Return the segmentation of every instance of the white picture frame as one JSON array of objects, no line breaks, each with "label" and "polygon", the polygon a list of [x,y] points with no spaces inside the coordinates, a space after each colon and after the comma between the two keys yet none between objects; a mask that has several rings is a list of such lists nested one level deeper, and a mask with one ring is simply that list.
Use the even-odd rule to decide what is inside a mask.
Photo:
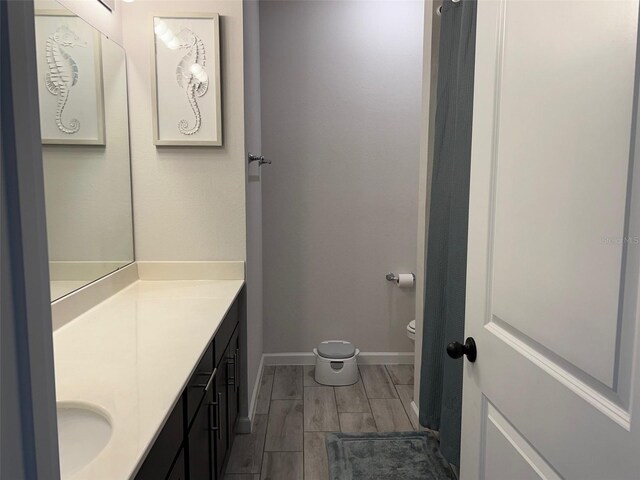
[{"label": "white picture frame", "polygon": [[42,144],[105,145],[104,94],[102,68],[101,35],[95,28],[70,12],[55,10],[35,10],[36,53],[38,70],[38,87]]},{"label": "white picture frame", "polygon": [[220,65],[220,24],[219,15],[215,13],[157,15],[153,17],[152,33],[153,37],[152,54],[152,85],[153,137],[155,146],[223,146],[222,130],[221,76]]}]

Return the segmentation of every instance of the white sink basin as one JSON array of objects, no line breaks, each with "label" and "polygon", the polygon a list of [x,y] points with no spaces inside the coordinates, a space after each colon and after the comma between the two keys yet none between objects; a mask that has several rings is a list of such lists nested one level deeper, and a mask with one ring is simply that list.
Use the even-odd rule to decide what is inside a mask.
[{"label": "white sink basin", "polygon": [[93,460],[105,447],[109,441],[112,431],[112,426],[107,416],[99,413],[97,409],[83,405],[58,403],[57,407],[58,435],[60,455],[61,477],[65,479],[69,478]]}]

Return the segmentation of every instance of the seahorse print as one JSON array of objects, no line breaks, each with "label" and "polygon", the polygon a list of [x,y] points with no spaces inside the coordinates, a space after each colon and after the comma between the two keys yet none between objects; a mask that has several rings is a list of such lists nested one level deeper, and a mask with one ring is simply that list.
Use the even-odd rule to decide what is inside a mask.
[{"label": "seahorse print", "polygon": [[67,25],[60,25],[55,32],[47,38],[46,47],[46,58],[49,70],[45,77],[46,87],[51,94],[57,96],[56,124],[59,130],[66,134],[76,134],[80,129],[80,121],[74,117],[65,125],[62,116],[69,97],[70,89],[77,84],[79,75],[78,65],[66,49],[86,45]]},{"label": "seahorse print", "polygon": [[188,51],[178,64],[176,71],[176,79],[179,86],[184,89],[189,103],[194,115],[194,124],[190,129],[188,120],[183,119],[178,122],[178,128],[181,133],[185,135],[192,135],[199,131],[201,124],[201,113],[197,102],[196,97],[203,97],[207,92],[209,83],[208,76],[204,68],[206,64],[206,53],[204,44],[199,36],[188,28],[183,28],[176,37],[179,42],[179,48]]}]

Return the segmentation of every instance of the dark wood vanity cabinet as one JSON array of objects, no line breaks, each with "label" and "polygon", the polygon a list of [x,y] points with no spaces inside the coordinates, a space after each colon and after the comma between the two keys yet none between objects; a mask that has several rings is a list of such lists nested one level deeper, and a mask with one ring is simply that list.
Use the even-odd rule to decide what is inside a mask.
[{"label": "dark wood vanity cabinet", "polygon": [[239,378],[241,355],[239,337],[238,299],[236,299],[195,370],[185,389],[136,476],[136,480],[223,480],[224,471],[235,435],[234,431],[239,409]]},{"label": "dark wood vanity cabinet", "polygon": [[184,449],[180,449],[179,453],[171,470],[166,480],[187,480],[186,474]]},{"label": "dark wood vanity cabinet", "polygon": [[181,397],[167,419],[165,424],[155,441],[136,477],[138,479],[155,479],[166,478],[171,471],[183,447],[183,435],[184,431],[183,418],[183,398]]},{"label": "dark wood vanity cabinet", "polygon": [[199,479],[211,479],[211,414],[209,406],[213,398],[212,390],[205,396],[200,408],[195,415],[194,419],[187,432],[187,441],[188,461],[185,465],[188,469],[189,477],[185,478]]}]

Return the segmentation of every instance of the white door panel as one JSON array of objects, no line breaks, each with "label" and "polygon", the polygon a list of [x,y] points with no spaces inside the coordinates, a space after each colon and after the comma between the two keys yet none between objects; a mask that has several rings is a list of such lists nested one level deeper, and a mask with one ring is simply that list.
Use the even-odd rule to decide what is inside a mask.
[{"label": "white door panel", "polygon": [[485,400],[483,405],[484,429],[484,437],[485,449],[483,457],[483,468],[484,478],[490,479],[505,478],[523,480],[557,480],[561,478],[557,474],[531,446],[497,410],[494,406]]},{"label": "white door panel", "polygon": [[[550,3],[519,1],[508,2],[502,34],[502,73],[496,101],[498,112],[496,124],[496,177],[493,276],[493,314],[603,383],[613,386],[622,248],[615,240],[623,238],[635,63],[636,22],[628,19],[638,17],[630,2],[613,2],[609,7],[598,1],[581,2],[565,1]],[[578,329],[582,332],[581,342],[570,341]]]},{"label": "white door panel", "polygon": [[576,1],[478,0],[466,311],[466,334],[475,338],[478,349],[477,363],[465,364],[461,480],[550,478],[609,480],[640,479],[640,440],[630,406],[638,395],[631,387],[640,380],[634,348],[638,341],[638,275],[640,260],[638,237],[640,168],[630,169],[635,160],[636,60],[638,29],[638,1]]}]

